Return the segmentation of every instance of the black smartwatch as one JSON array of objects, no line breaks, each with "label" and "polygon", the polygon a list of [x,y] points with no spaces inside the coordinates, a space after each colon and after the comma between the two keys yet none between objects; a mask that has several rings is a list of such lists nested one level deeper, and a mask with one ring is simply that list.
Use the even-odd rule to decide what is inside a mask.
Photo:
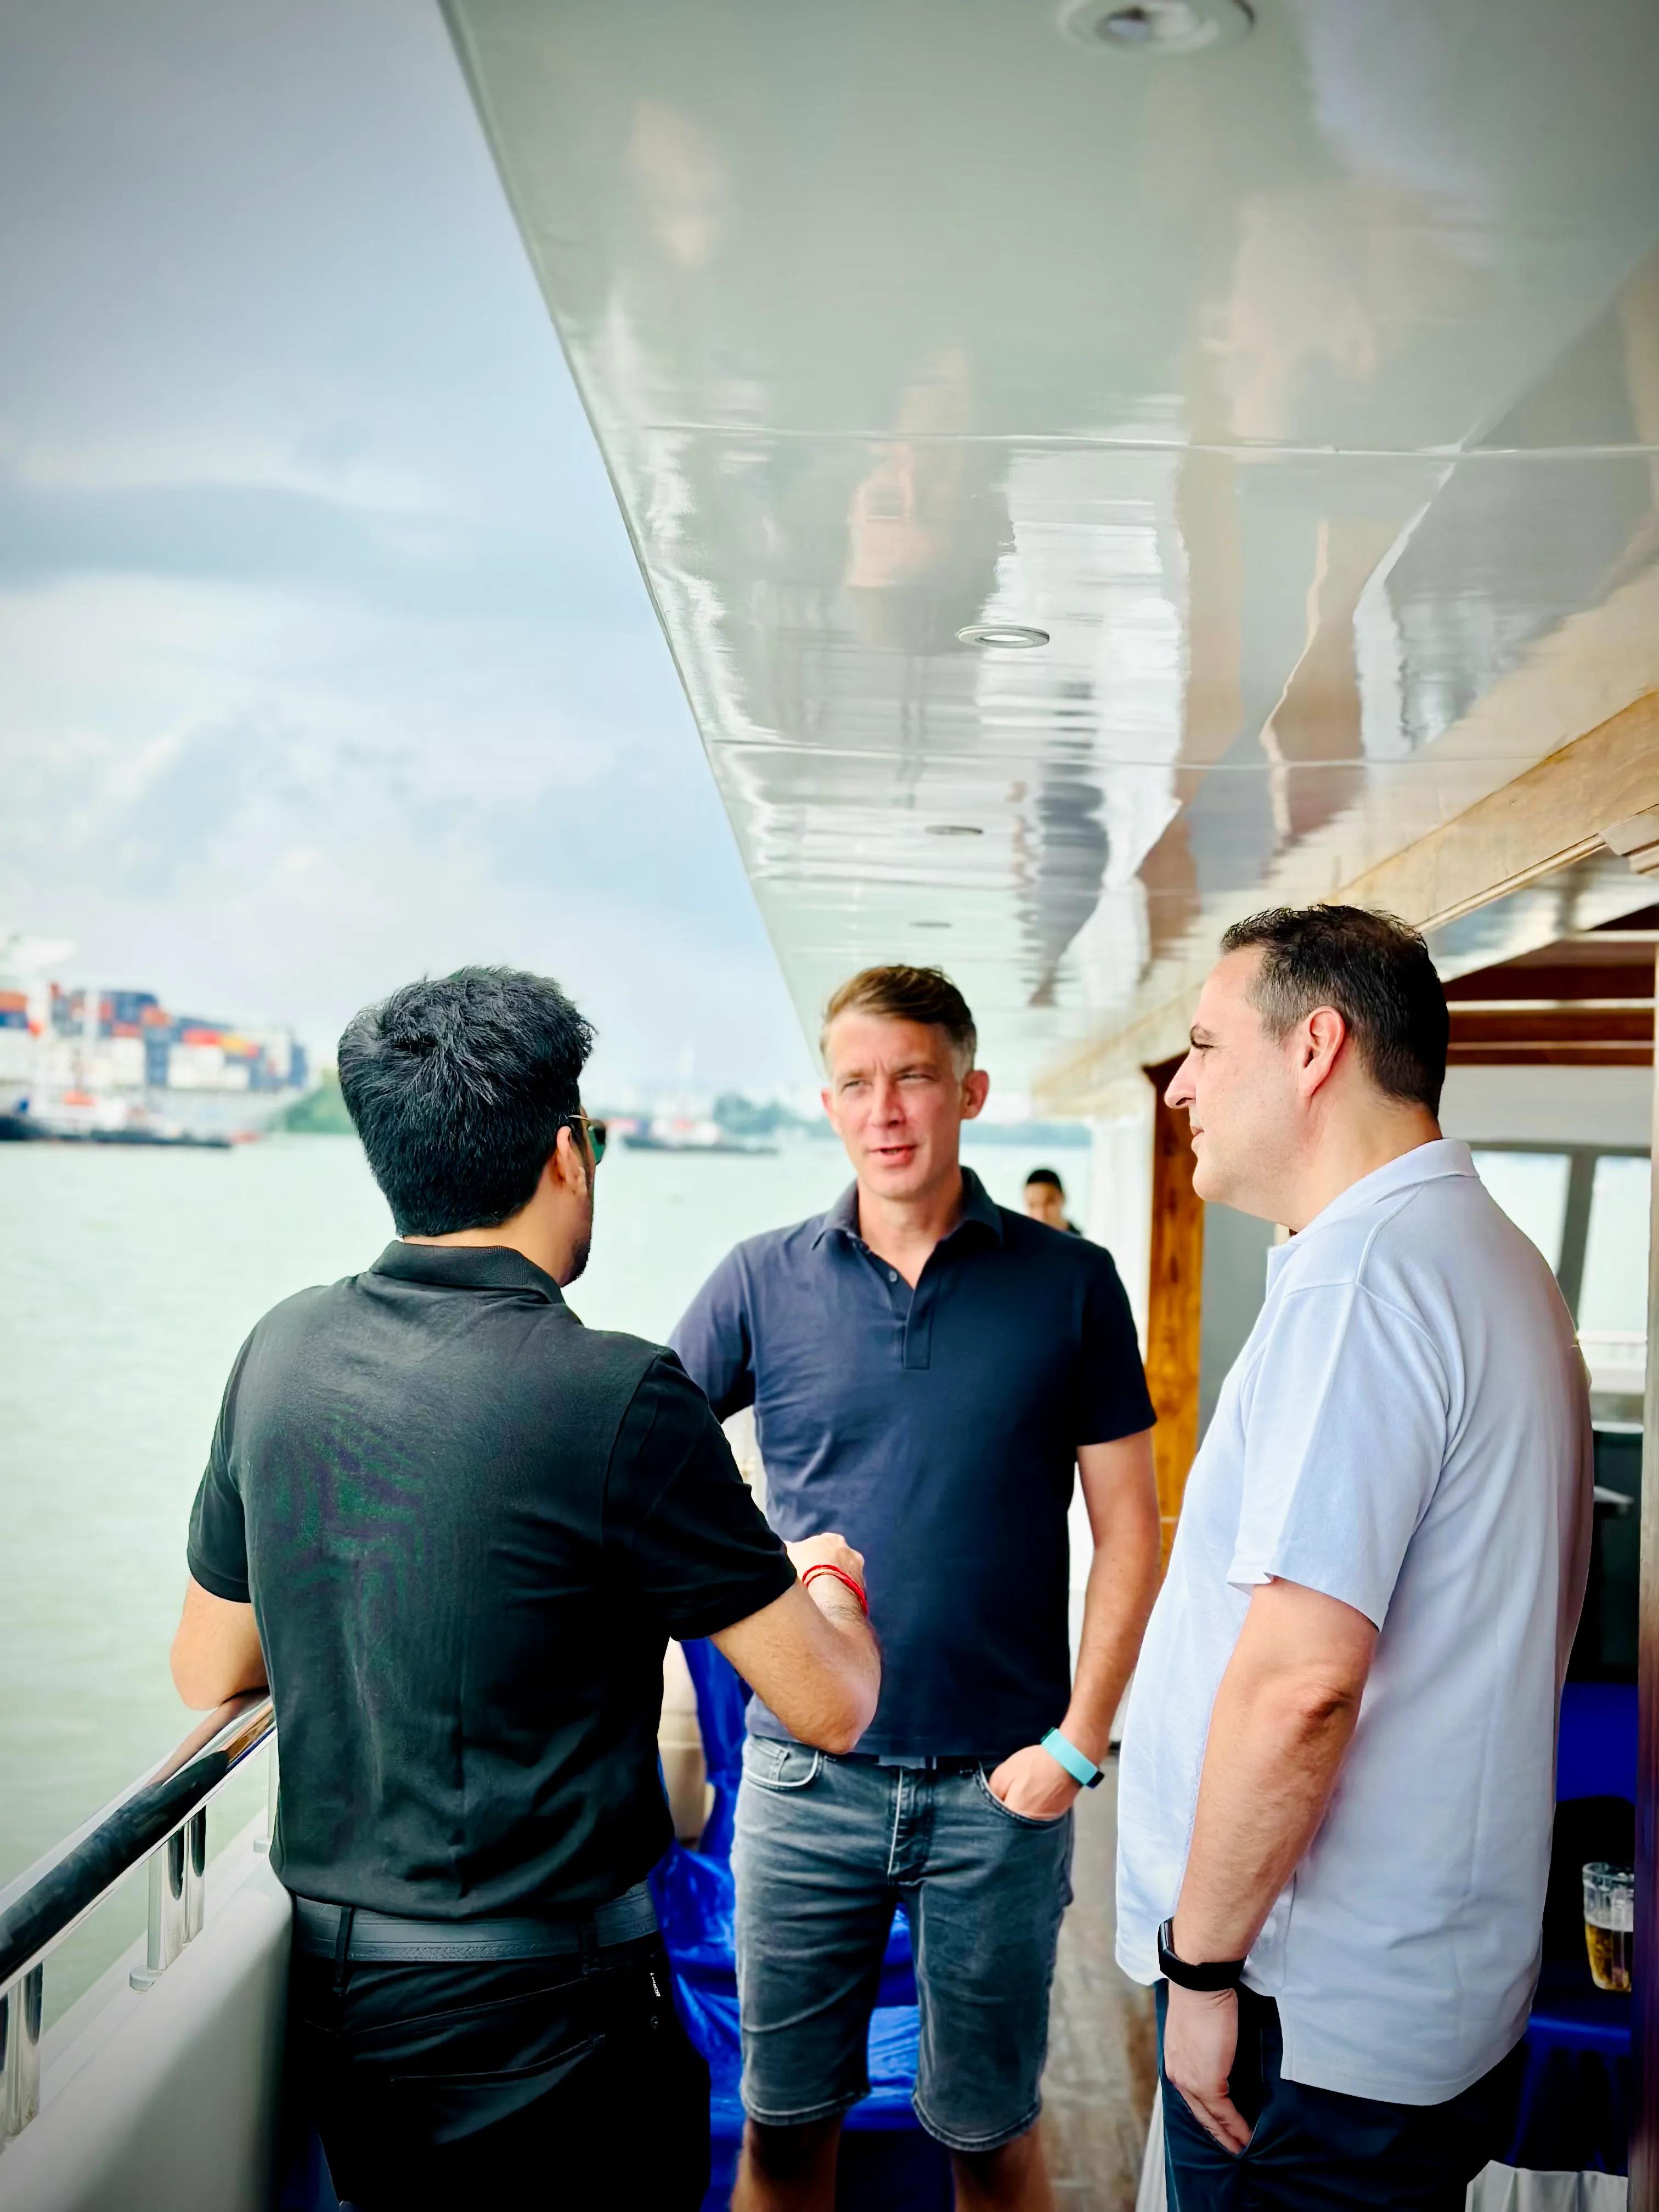
[{"label": "black smartwatch", "polygon": [[1158,1931],[1158,1961],[1160,1973],[1172,1984],[1191,1990],[1211,1992],[1235,1990],[1242,1984],[1245,1960],[1195,1964],[1183,1961],[1173,1949],[1173,1917],[1164,1921]]}]

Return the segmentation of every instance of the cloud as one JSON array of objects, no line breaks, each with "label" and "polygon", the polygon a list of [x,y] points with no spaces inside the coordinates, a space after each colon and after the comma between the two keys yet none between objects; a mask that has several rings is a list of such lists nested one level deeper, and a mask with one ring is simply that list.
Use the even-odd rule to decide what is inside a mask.
[{"label": "cloud", "polygon": [[[80,940],[82,969],[227,1014],[295,1019],[324,1050],[356,1005],[409,975],[483,957],[543,966],[602,993],[603,1072],[623,1082],[669,1073],[688,1045],[720,1080],[771,1084],[798,1079],[803,1051],[684,708],[659,650],[562,678],[560,652],[500,661],[484,649],[509,632],[458,622],[444,635],[349,607],[320,621],[302,599],[168,579],[97,577],[0,598],[0,651],[13,696],[1,767],[12,799],[0,822],[0,864],[20,915]],[[76,641],[89,635],[106,648],[76,670]]]},{"label": "cloud", "polygon": [[584,558],[580,544],[510,525],[482,526],[440,512],[380,507],[310,488],[190,481],[90,489],[0,471],[0,586],[27,589],[69,575],[105,573],[205,579],[228,585],[268,586],[349,597],[389,614],[441,622],[472,616],[584,625],[597,650],[605,649],[595,629],[640,629],[638,579]]},{"label": "cloud", "polygon": [[603,1031],[599,1076],[617,1085],[667,1076],[690,1047],[708,1079],[769,1085],[799,1080],[806,1057],[675,675],[436,15],[386,0],[301,0],[281,14],[239,0],[207,12],[178,0],[69,0],[10,26],[0,90],[0,308],[12,333],[0,456],[0,854],[9,915],[80,944],[76,971],[230,1016],[293,1019],[324,1050],[354,1007],[410,975],[484,957],[547,968],[585,995]]}]

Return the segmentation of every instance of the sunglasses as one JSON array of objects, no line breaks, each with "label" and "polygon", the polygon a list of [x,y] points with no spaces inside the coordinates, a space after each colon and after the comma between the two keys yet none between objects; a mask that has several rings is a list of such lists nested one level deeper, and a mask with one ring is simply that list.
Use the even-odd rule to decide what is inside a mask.
[{"label": "sunglasses", "polygon": [[608,1126],[603,1119],[592,1119],[584,1112],[578,1111],[570,1120],[579,1122],[586,1133],[595,1168],[604,1159],[608,1139]]}]

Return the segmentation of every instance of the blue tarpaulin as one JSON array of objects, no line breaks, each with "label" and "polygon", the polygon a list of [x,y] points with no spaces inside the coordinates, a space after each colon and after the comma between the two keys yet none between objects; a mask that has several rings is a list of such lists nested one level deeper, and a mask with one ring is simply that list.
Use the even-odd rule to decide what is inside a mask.
[{"label": "blue tarpaulin", "polygon": [[[711,1644],[694,1641],[683,1646],[694,1685],[714,1804],[697,1848],[676,1844],[652,1877],[659,1917],[675,1974],[676,1994],[688,2032],[708,2063],[711,2080],[711,2184],[703,2212],[726,2212],[744,2120],[738,2090],[740,2064],[733,1939],[733,1891],[730,1853],[748,1691]],[[915,2075],[918,2022],[908,1924],[901,1910],[895,1916],[868,2045],[870,2094],[848,2115],[841,2161],[841,2199],[864,2212],[949,2212],[951,2186],[947,2154],[921,2130],[910,2105]]]},{"label": "blue tarpaulin", "polygon": [[[1589,1976],[1577,1891],[1579,1865],[1572,1862],[1555,1868],[1546,1923],[1546,1958],[1525,2040],[1525,2069],[1516,2130],[1503,2162],[1519,2168],[1553,2172],[1626,2172],[1633,2086],[1630,1997],[1597,1990]],[[1636,1799],[1637,1735],[1636,1687],[1625,1683],[1570,1682],[1564,1692],[1558,1759],[1557,1852],[1578,1832],[1570,1817],[1572,1808]],[[1623,1844],[1602,1851],[1585,1841],[1566,1856],[1622,1855]]]}]

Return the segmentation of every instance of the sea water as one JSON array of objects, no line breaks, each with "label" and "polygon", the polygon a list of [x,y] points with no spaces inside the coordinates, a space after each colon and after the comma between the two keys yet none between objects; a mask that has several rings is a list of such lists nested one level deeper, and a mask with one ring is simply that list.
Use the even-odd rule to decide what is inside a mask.
[{"label": "sea water", "polygon": [[[168,1677],[167,1654],[184,1590],[185,1527],[230,1363],[254,1321],[290,1291],[360,1270],[390,1241],[392,1225],[353,1138],[277,1136],[228,1152],[0,1146],[0,1213],[9,1233],[0,1281],[0,1886],[30,1863],[170,1748],[190,1723]],[[662,1338],[711,1267],[738,1239],[823,1209],[849,1176],[838,1144],[798,1139],[769,1157],[691,1157],[613,1149],[599,1170],[593,1256],[569,1301],[588,1324]],[[46,1977],[49,2019],[143,1929],[145,1899],[142,1871],[55,1955]],[[965,1154],[996,1198],[1013,1206],[1036,1153],[1013,1144],[976,1144]],[[210,1816],[210,1851],[242,1830],[264,1802],[262,1774],[231,1784]],[[1057,1158],[1077,1214],[1087,1205],[1087,1152],[1070,1148]]]}]

